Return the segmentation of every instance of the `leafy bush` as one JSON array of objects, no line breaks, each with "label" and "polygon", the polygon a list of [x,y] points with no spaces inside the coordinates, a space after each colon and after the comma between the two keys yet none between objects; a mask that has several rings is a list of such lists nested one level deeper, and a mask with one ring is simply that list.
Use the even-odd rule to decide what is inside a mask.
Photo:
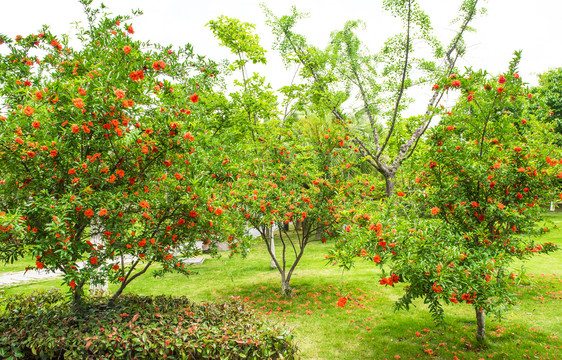
[{"label": "leafy bush", "polygon": [[74,312],[65,304],[63,295],[55,290],[46,292],[37,292],[28,296],[14,296],[6,299],[4,312],[0,317],[0,358],[15,359],[97,359],[101,358],[140,359],[168,358],[175,359],[294,359],[296,351],[292,334],[288,331],[267,324],[259,319],[240,302],[217,304],[196,304],[184,297],[159,296],[149,297],[134,295],[124,295],[110,306],[105,303],[89,303],[81,313]]}]

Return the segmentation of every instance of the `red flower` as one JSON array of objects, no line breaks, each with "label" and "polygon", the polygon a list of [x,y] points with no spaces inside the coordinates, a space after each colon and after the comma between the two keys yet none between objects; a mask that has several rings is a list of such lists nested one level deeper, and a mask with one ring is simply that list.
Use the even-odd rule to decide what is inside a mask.
[{"label": "red flower", "polygon": [[31,107],[27,106],[26,106],[23,111],[25,115],[30,116],[34,113],[35,109]]},{"label": "red flower", "polygon": [[437,84],[434,84],[432,88],[433,90],[437,90],[441,87]]},{"label": "red flower", "polygon": [[37,91],[35,95],[36,99],[39,100],[43,97],[43,95],[41,91]]},{"label": "red flower", "polygon": [[216,215],[221,215],[223,213],[223,209],[220,207],[216,209],[215,212]]},{"label": "red flower", "polygon": [[521,122],[522,124],[526,124],[527,122],[527,120],[526,119],[522,119]]},{"label": "red flower", "polygon": [[513,75],[516,79],[520,79],[520,75],[518,73],[514,73]]},{"label": "red flower", "polygon": [[434,283],[433,286],[433,288],[434,292],[439,293],[441,293],[443,290],[444,289],[440,286],[436,284],[438,283]]},{"label": "red flower", "polygon": [[58,154],[57,150],[51,150],[50,152],[50,156],[53,157],[54,157]]},{"label": "red flower", "polygon": [[111,268],[114,270],[118,270],[120,268],[118,264],[116,264]]},{"label": "red flower", "polygon": [[399,192],[398,191],[397,196],[402,197],[406,196],[405,195],[403,192]]},{"label": "red flower", "polygon": [[127,45],[128,46],[124,46],[123,49],[123,51],[127,54],[129,54],[131,51],[131,47]]},{"label": "red flower", "polygon": [[134,34],[134,30],[132,26],[133,25],[129,26],[127,30],[130,34]]},{"label": "red flower", "polygon": [[500,75],[498,82],[498,83],[503,84],[506,82],[506,78],[502,75]]},{"label": "red flower", "polygon": [[345,307],[345,306],[347,302],[347,298],[345,297],[341,297],[338,299],[337,306],[339,307],[343,307],[341,308]]},{"label": "red flower", "polygon": [[504,92],[504,88],[502,87],[498,87],[497,90],[498,93],[503,93]]},{"label": "red flower", "polygon": [[106,215],[108,212],[106,209],[101,209],[99,213],[99,216],[103,216],[102,217]]},{"label": "red flower", "polygon": [[188,132],[183,136],[184,138],[185,139],[191,142],[192,141],[194,140],[194,136],[189,132]]},{"label": "red flower", "polygon": [[161,60],[153,62],[153,66],[154,70],[159,71],[157,70],[164,69],[166,64]]},{"label": "red flower", "polygon": [[375,255],[373,258],[373,261],[376,263],[380,263],[382,259],[379,255]]},{"label": "red flower", "polygon": [[190,98],[191,102],[196,103],[199,101],[199,96],[195,93],[191,95]]},{"label": "red flower", "polygon": [[122,90],[116,89],[114,92],[114,93],[118,100],[119,99],[123,99],[125,96],[125,92]]},{"label": "red flower", "polygon": [[74,106],[80,109],[84,107],[84,104],[82,99],[80,98],[76,98],[72,100],[74,101],[73,102]]},{"label": "red flower", "polygon": [[73,289],[75,289],[76,285],[75,281],[73,280],[72,279],[69,283],[69,286]]},{"label": "red flower", "polygon": [[197,217],[198,215],[196,211],[195,210],[191,210],[189,214],[191,218],[192,217]]},{"label": "red flower", "polygon": [[467,98],[467,102],[468,100],[469,102],[473,100],[474,98],[474,96],[473,95],[469,95]]},{"label": "red flower", "polygon": [[94,215],[94,213],[92,209],[90,208],[86,210],[84,214],[85,216],[89,218]]},{"label": "red flower", "polygon": [[42,269],[44,268],[44,264],[38,260],[36,262],[36,266],[38,269]]},{"label": "red flower", "polygon": [[141,208],[146,208],[146,209],[150,208],[150,207],[147,201],[141,201],[139,204],[139,206],[143,207]]},{"label": "red flower", "polygon": [[181,180],[183,177],[184,176],[178,173],[175,173],[174,175],[177,180]]},{"label": "red flower", "polygon": [[136,80],[140,80],[144,79],[144,74],[143,70],[139,70],[137,71],[131,72],[129,75],[131,79],[131,80],[136,81]]},{"label": "red flower", "polygon": [[435,215],[440,212],[440,209],[437,207],[433,207],[431,210],[431,214],[434,215]]},{"label": "red flower", "polygon": [[98,259],[97,257],[94,257],[90,258],[90,263],[93,265],[97,265],[98,263]]},{"label": "red flower", "polygon": [[35,121],[32,123],[32,127],[36,129],[38,129],[40,127],[40,123],[39,121]]},{"label": "red flower", "polygon": [[60,50],[61,48],[62,50],[62,47],[59,42],[55,39],[54,38],[51,42],[51,45],[56,48]]},{"label": "red flower", "polygon": [[461,86],[461,82],[458,80],[453,80],[452,82],[452,86],[455,87],[459,87]]},{"label": "red flower", "polygon": [[515,146],[514,151],[518,152],[522,151],[522,148],[520,147],[516,147]]}]

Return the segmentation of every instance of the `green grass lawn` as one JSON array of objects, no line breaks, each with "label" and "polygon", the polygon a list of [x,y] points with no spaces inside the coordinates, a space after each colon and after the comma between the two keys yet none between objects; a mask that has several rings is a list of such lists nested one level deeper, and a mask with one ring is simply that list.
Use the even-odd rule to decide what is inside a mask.
[{"label": "green grass lawn", "polygon": [[2,273],[9,272],[24,271],[27,266],[35,266],[35,258],[32,256],[27,256],[24,258],[20,259],[14,263],[0,264],[0,274]]},{"label": "green grass lawn", "polygon": [[[188,278],[177,275],[168,275],[162,279],[156,279],[148,275],[134,281],[126,291],[145,295],[154,294],[185,295],[196,301],[224,301],[233,298],[246,303],[269,320],[286,325],[294,331],[303,359],[410,359],[417,358],[452,359],[456,356],[460,359],[561,359],[562,353],[562,250],[548,255],[538,255],[525,264],[527,275],[520,284],[513,284],[513,292],[518,294],[518,301],[501,322],[492,318],[487,319],[487,341],[482,346],[475,341],[475,323],[473,310],[465,304],[446,307],[446,325],[441,327],[434,324],[425,306],[420,302],[409,312],[393,312],[393,302],[401,295],[402,287],[384,287],[378,284],[378,271],[372,263],[360,262],[351,271],[342,273],[340,268],[327,265],[324,256],[331,244],[311,244],[291,280],[296,292],[291,299],[280,297],[280,278],[277,270],[270,270],[265,246],[259,242],[245,260],[239,257],[206,260],[203,264],[192,268],[195,274]],[[4,288],[5,295],[61,286],[60,280]],[[562,247],[562,230],[554,229],[540,241],[551,241]],[[348,295],[350,299],[343,309],[336,306],[337,298]],[[548,216],[555,224],[562,225],[562,213]]]}]

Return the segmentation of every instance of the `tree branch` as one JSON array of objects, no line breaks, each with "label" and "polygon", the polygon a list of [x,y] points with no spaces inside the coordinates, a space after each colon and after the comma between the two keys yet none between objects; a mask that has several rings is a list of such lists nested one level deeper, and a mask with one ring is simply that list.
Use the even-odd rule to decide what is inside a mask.
[{"label": "tree branch", "polygon": [[410,35],[411,7],[411,0],[408,0],[407,30],[406,47],[405,57],[400,89],[396,101],[390,128],[389,129],[385,140],[382,146],[376,155],[377,160],[381,156],[388,143],[389,140],[393,132],[396,121],[401,100],[404,91],[408,65],[409,56],[410,48]]}]

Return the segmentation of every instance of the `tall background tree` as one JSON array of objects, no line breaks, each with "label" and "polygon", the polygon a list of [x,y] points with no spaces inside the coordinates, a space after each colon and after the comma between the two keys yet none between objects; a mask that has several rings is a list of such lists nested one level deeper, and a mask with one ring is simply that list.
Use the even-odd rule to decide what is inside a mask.
[{"label": "tall background tree", "polygon": [[[286,95],[297,98],[300,104],[313,104],[332,113],[339,125],[347,128],[357,119],[352,115],[360,111],[370,125],[368,131],[354,131],[352,139],[353,145],[370,165],[384,177],[387,197],[394,192],[395,176],[402,163],[413,154],[422,136],[429,126],[443,97],[444,89],[438,89],[428,102],[427,111],[420,116],[408,117],[402,116],[412,99],[407,96],[407,91],[414,86],[433,84],[435,79],[454,73],[457,59],[465,53],[463,36],[478,12],[478,0],[465,0],[458,11],[459,30],[448,45],[441,44],[433,34],[429,17],[414,0],[384,1],[383,6],[402,22],[405,31],[389,38],[378,53],[370,55],[355,33],[362,24],[356,20],[347,22],[343,30],[333,32],[329,46],[322,50],[307,43],[304,35],[294,32],[293,27],[305,16],[294,8],[290,15],[277,17],[265,8],[269,24],[277,38],[276,45],[287,64],[295,63],[301,66],[300,76],[306,83],[284,88]],[[416,55],[429,52],[431,56],[423,58]]]},{"label": "tall background tree", "polygon": [[562,68],[556,68],[545,72],[539,75],[539,86],[537,86],[532,89],[532,93],[536,96],[538,101],[550,110],[550,116],[545,120],[551,123],[555,131],[562,135]]}]

